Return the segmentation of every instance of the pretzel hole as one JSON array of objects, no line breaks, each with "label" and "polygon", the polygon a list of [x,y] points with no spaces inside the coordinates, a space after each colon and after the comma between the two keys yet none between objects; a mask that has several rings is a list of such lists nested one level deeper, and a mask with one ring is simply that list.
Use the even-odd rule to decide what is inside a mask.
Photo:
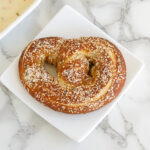
[{"label": "pretzel hole", "polygon": [[92,77],[92,68],[94,67],[94,63],[91,61],[89,61],[89,68],[88,75]]},{"label": "pretzel hole", "polygon": [[44,68],[50,76],[55,77],[57,77],[57,66],[55,65],[53,65],[49,63],[45,62],[44,64]]}]

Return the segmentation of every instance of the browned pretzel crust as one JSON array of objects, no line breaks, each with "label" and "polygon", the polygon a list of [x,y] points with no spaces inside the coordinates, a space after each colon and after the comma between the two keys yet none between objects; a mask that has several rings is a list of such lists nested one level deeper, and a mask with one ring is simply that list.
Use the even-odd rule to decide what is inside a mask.
[{"label": "browned pretzel crust", "polygon": [[[20,78],[24,86],[33,97],[47,106],[57,111],[68,113],[77,114],[90,112],[98,109],[111,102],[120,92],[124,85],[126,78],[126,67],[124,59],[121,53],[115,45],[108,41],[104,39],[97,37],[82,37],[78,39],[65,39],[57,37],[48,37],[46,38],[38,39],[31,42],[29,44],[24,50],[20,58],[19,63],[19,72]],[[54,77],[47,73],[47,72],[44,68],[44,63],[45,61],[56,66],[58,71],[57,77]]]}]

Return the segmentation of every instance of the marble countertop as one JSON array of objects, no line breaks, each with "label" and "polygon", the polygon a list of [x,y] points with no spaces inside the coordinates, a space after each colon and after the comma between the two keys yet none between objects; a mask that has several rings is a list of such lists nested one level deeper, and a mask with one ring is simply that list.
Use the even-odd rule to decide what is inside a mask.
[{"label": "marble countertop", "polygon": [[85,150],[83,149],[90,150],[92,149],[97,150],[101,149],[110,150],[150,150],[150,76],[150,19],[150,0],[43,0],[42,2],[36,10],[19,24],[16,28],[0,41],[0,76],[5,70],[24,48],[26,44],[36,36],[62,6],[66,4],[70,5],[107,33],[137,56],[142,59],[145,64],[145,67],[142,73],[141,73],[127,93],[112,111],[92,133],[81,143],[77,143],[68,138],[37,115],[10,92],[0,83],[0,150],[46,150],[50,149],[55,150],[63,149],[61,150]]}]

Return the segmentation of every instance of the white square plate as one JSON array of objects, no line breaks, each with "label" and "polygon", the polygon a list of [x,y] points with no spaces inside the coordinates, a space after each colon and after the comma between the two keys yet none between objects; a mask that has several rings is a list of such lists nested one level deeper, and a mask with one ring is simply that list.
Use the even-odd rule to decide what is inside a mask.
[{"label": "white square plate", "polygon": [[29,7],[29,8],[24,11],[24,13],[20,16],[6,28],[4,31],[0,32],[0,39],[1,39],[6,35],[15,27],[27,16],[40,4],[41,0],[34,0],[34,1]]},{"label": "white square plate", "polygon": [[127,68],[127,79],[124,87],[122,91],[118,97],[112,102],[106,106],[99,110],[86,114],[72,115],[54,111],[51,109],[43,105],[30,96],[23,86],[19,78],[18,71],[18,62],[19,58],[17,58],[1,76],[1,82],[11,91],[17,96],[27,105],[38,114],[47,121],[61,131],[66,135],[75,140],[79,142],[83,140],[87,136],[102,120],[112,109],[116,104],[120,98],[127,90],[135,78],[142,69],[143,65],[140,60],[131,54],[128,50],[123,47],[110,37],[97,27],[90,22],[85,18],[69,6],[64,6],[57,14],[37,36],[36,38],[39,38],[49,36],[58,36],[68,38],[75,38],[83,36],[98,36],[107,39],[116,45],[121,51],[124,56],[126,62]]}]

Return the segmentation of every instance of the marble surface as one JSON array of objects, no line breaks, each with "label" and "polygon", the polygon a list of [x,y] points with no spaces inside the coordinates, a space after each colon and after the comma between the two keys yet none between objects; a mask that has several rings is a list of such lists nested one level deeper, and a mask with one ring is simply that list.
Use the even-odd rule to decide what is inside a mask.
[{"label": "marble surface", "polygon": [[50,125],[40,117],[38,116],[0,83],[0,150],[46,150],[50,149],[57,150],[61,149],[66,150],[85,150],[83,149],[90,150],[92,149],[97,150],[101,149],[110,150],[108,149],[115,150],[150,150],[150,76],[150,19],[150,0],[43,0],[39,7],[12,31],[4,38],[0,42],[0,75],[5,70],[24,48],[26,44],[36,36],[62,6],[66,4],[70,5],[111,36],[127,48],[137,56],[142,59],[145,64],[145,68],[133,85],[119,103],[113,110],[91,134],[81,143],[77,143],[69,139],[56,129]]}]

